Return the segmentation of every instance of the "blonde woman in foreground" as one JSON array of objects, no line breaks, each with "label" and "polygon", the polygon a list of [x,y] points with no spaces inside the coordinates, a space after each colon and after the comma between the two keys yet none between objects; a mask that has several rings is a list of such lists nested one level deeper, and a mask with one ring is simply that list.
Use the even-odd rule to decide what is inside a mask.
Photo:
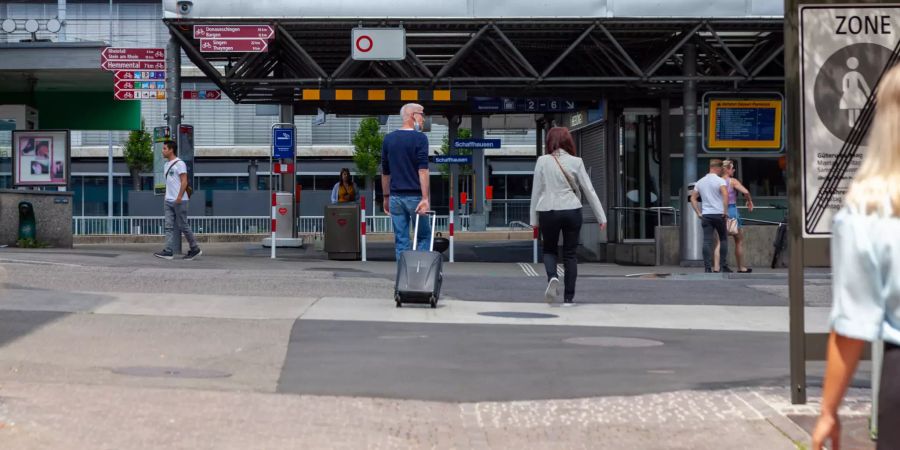
[{"label": "blonde woman in foreground", "polygon": [[900,126],[900,67],[895,67],[886,74],[877,91],[877,109],[866,155],[845,199],[844,207],[835,217],[832,229],[833,303],[830,319],[831,331],[828,342],[826,371],[823,388],[822,411],[813,433],[813,450],[822,449],[826,441],[830,441],[833,449],[840,449],[840,426],[838,408],[855,371],[862,352],[867,343],[877,339],[884,339],[885,349],[878,404],[879,431],[877,446],[879,450],[900,449],[900,333]]}]

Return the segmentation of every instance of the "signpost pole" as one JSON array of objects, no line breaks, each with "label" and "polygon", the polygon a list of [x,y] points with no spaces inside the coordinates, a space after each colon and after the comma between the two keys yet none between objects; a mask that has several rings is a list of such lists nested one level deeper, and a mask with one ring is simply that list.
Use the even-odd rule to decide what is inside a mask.
[{"label": "signpost pole", "polygon": [[367,261],[366,244],[366,211],[365,196],[360,196],[361,214],[360,224],[361,238],[361,259],[364,263]]},{"label": "signpost pole", "polygon": [[[789,244],[790,253],[789,266],[789,327],[791,400],[793,404],[805,404],[807,400],[806,385],[806,366],[804,300],[802,218],[801,210],[804,206],[802,200],[802,158],[802,151],[788,151],[787,156],[787,183],[789,202]],[[785,92],[799,92],[800,87],[799,70],[799,33],[797,11],[799,0],[785,0],[785,9],[784,55],[785,61]],[[794,94],[787,97],[787,148],[800,150],[800,144],[801,123],[799,95]]]},{"label": "signpost pole", "polygon": [[449,262],[451,263],[455,262],[454,235],[454,212],[455,208],[454,197],[451,195],[449,199],[449,223],[448,227],[449,241]]},{"label": "signpost pole", "polygon": [[[296,206],[296,168],[287,174],[282,173],[282,181],[281,186],[282,192],[288,192],[292,193],[292,204]],[[293,127],[294,123],[294,112],[292,104],[280,105],[280,120],[281,124]],[[291,222],[291,238],[298,238],[297,219],[298,211],[295,210]],[[285,159],[279,161],[285,163],[294,163],[296,154],[296,136],[294,139],[294,150],[291,152],[292,156],[290,160]]]},{"label": "signpost pole", "polygon": [[[112,131],[109,129],[108,134],[108,200],[107,206],[108,226],[107,231],[110,235],[115,233],[112,229],[113,223],[113,219],[112,221],[114,207],[113,192],[113,182],[114,172],[113,168],[114,162],[112,144]],[[113,46],[113,1],[110,0],[109,5],[109,45]]]}]

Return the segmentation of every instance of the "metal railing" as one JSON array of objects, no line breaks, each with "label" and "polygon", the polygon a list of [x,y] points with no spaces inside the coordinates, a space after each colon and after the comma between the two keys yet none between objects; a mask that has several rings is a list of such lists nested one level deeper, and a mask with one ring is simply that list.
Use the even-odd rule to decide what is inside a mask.
[{"label": "metal railing", "polygon": [[[78,236],[99,235],[165,235],[165,218],[161,216],[120,216],[114,217],[92,216],[75,216],[72,223],[73,233]],[[268,233],[271,225],[271,218],[267,216],[234,217],[228,216],[196,216],[188,219],[195,234],[251,234]],[[298,220],[298,232],[304,234],[324,232],[324,216],[300,216]],[[370,216],[366,218],[367,229],[368,233],[393,233],[391,216]],[[449,228],[449,216],[437,216],[436,231],[447,232]],[[456,216],[456,229],[465,232],[469,227],[469,216]]]},{"label": "metal railing", "polygon": [[[672,224],[678,227],[679,219],[679,215],[680,211],[676,208],[672,207],[611,207],[611,212],[616,215],[617,232],[618,242],[624,242],[626,238],[624,237],[625,227],[623,222],[625,218],[623,212],[635,212],[640,215],[652,215],[656,216],[656,227],[662,226],[663,216],[667,217],[671,216],[673,220]],[[656,237],[651,237],[646,240],[652,240]]]},{"label": "metal railing", "polygon": [[489,219],[488,226],[499,226],[506,227],[511,223],[516,221],[526,223],[530,222],[530,199],[509,199],[507,200],[491,200],[491,210],[489,214]]}]

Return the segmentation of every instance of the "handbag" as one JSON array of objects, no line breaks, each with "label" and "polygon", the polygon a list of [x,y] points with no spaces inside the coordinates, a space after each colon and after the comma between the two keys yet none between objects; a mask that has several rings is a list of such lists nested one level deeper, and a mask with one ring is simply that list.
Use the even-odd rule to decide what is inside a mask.
[{"label": "handbag", "polygon": [[738,221],[736,218],[729,218],[726,225],[727,227],[727,233],[732,236],[735,236],[739,234],[739,230]]},{"label": "handbag", "polygon": [[581,193],[576,182],[569,175],[562,166],[558,158],[555,154],[552,154],[553,158],[556,162],[573,192],[578,199],[581,200]]}]

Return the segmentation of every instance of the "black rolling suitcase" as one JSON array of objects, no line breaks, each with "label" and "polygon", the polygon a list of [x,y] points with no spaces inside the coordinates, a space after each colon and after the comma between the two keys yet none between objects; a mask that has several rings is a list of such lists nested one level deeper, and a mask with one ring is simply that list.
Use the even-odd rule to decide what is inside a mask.
[{"label": "black rolling suitcase", "polygon": [[430,212],[432,229],[430,246],[428,252],[416,250],[418,234],[419,215],[416,215],[416,222],[413,237],[413,250],[401,252],[398,263],[397,276],[395,284],[394,298],[398,309],[404,303],[427,303],[433,308],[437,308],[437,300],[439,299],[442,281],[442,265],[443,259],[441,253],[433,251],[436,216],[434,212]]}]

